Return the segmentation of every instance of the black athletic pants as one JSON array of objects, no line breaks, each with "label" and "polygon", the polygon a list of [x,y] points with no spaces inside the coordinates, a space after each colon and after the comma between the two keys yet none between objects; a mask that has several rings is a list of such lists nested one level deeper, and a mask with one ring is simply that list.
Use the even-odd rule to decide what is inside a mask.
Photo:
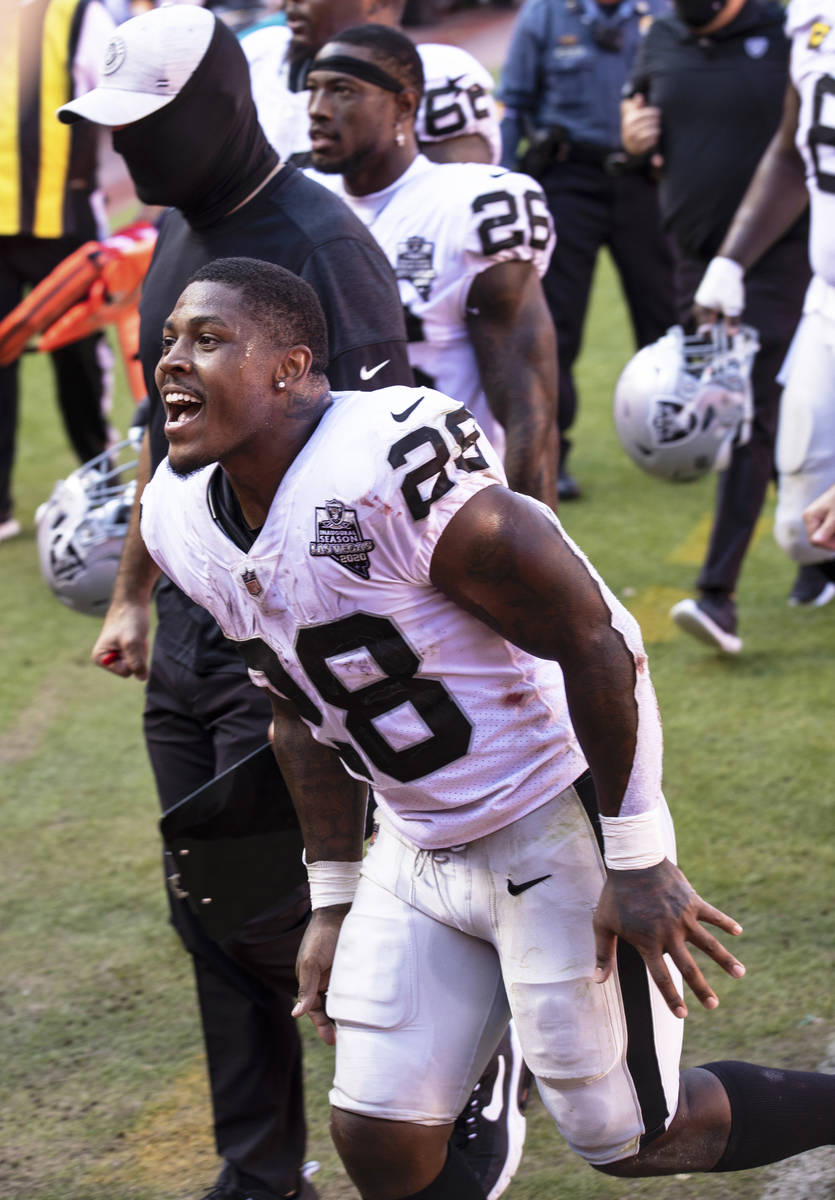
[{"label": "black athletic pants", "polygon": [[608,246],[619,274],[638,347],[658,339],[676,320],[673,283],[673,259],[669,241],[661,229],[656,184],[637,171],[611,176],[600,166],[568,162],[550,165],[540,180],[556,229],[557,245],[542,284],[557,332],[559,360],[558,422],[561,440],[574,423],[578,401],[571,371],[581,349],[583,330],[596,261],[601,247]]},{"label": "black athletic pants", "polygon": [[[107,443],[107,422],[102,403],[105,388],[106,364],[109,351],[101,333],[69,345],[51,355],[57,388],[58,400],[68,437],[81,463],[103,452]],[[68,237],[48,239],[20,235],[0,237],[0,318],[4,317],[21,301],[26,286],[38,283],[82,243],[80,239]],[[0,369],[0,522],[11,516],[13,508],[11,481],[15,453],[18,416],[18,363]]]},{"label": "black athletic pants", "polygon": [[[805,239],[793,236],[776,244],[745,276],[746,307],[742,319],[758,331],[761,346],[752,369],[754,417],[750,442],[734,449],[729,467],[718,476],[714,517],[707,554],[697,580],[697,588],[734,593],[742,564],[763,505],[769,482],[774,477],[774,450],[782,387],[776,380],[801,314],[803,298],[810,276]],[[677,299],[682,323],[689,317],[694,293],[707,267],[707,260],[680,255],[676,272]]]},{"label": "black athletic pants", "polygon": [[[236,1170],[261,1181],[263,1188],[281,1197],[296,1187],[306,1139],[302,1082],[301,1045],[296,1023],[289,1014],[296,995],[295,958],[310,912],[306,884],[277,899],[276,904],[219,944],[208,937],[186,904],[169,893],[172,921],[192,957],[208,1062],[216,1142],[219,1155]],[[268,698],[241,673],[195,674],[155,647],[146,693],[144,721],[146,742],[164,811],[264,743],[272,713]]]}]

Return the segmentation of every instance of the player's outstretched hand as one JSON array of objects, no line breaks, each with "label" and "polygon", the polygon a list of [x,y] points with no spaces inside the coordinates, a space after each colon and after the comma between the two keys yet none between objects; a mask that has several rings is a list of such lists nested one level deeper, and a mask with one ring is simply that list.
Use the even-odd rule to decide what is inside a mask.
[{"label": "player's outstretched hand", "polygon": [[141,680],[147,680],[149,617],[148,604],[128,603],[111,606],[106,616],[101,630],[91,653],[92,660],[98,666],[124,678],[134,675]]},{"label": "player's outstretched hand", "polygon": [[339,932],[350,905],[344,904],[315,909],[297,954],[296,971],[299,985],[297,1002],[292,1011],[293,1018],[309,1014],[320,1038],[328,1045],[334,1045],[336,1039],[335,1030],[326,1013],[324,1001]]},{"label": "player's outstretched hand", "polygon": [[699,897],[677,866],[665,858],[660,864],[640,870],[614,870],[609,872],[594,918],[597,959],[596,980],[604,983],[614,966],[617,937],[622,937],[638,950],[672,1012],[681,1019],[687,1016],[687,1008],[673,981],[662,956],[667,953],[681,972],[685,981],[705,1008],[712,1009],[719,1004],[718,998],[703,976],[687,947],[688,942],[702,950],[732,976],[740,979],[746,969],[701,923],[706,922],[736,936],[743,931],[737,922]]}]

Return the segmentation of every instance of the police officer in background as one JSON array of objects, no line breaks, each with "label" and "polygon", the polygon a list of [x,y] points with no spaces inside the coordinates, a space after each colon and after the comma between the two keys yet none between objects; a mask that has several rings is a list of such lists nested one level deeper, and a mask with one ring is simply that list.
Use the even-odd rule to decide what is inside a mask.
[{"label": "police officer in background", "polygon": [[565,467],[570,442],[565,435],[574,422],[578,402],[571,370],[581,348],[582,333],[597,254],[602,245],[608,246],[619,273],[639,347],[656,340],[675,320],[672,255],[660,226],[655,181],[647,159],[628,156],[621,145],[619,110],[622,89],[630,74],[638,46],[655,16],[668,10],[667,0],[526,0],[516,21],[498,92],[506,107],[502,127],[503,165],[522,170],[539,180],[556,224],[557,246],[543,284],[558,336],[559,363],[560,499],[577,498],[580,488]]},{"label": "police officer in background", "polygon": [[[661,170],[659,193],[663,221],[675,239],[677,254],[676,285],[680,319],[686,324],[691,313],[694,294],[711,258],[715,255],[760,158],[780,123],[788,73],[789,43],[784,33],[784,10],[777,0],[675,0],[675,13],[657,20],[637,52],[629,97],[623,101],[623,136],[626,147],[635,153],[652,152]],[[679,627],[727,654],[740,651],[735,596],[737,580],[774,471],[774,450],[781,391],[777,378],[798,321],[810,275],[807,256],[808,220],[805,214],[797,219],[748,273],[743,320],[758,329],[760,346],[752,371],[754,417],[750,441],[733,449],[729,467],[719,477],[713,526],[707,553],[698,577],[696,597],[683,600],[671,610]],[[793,589],[793,603],[821,604],[829,594],[828,581],[814,565],[802,569]]]}]

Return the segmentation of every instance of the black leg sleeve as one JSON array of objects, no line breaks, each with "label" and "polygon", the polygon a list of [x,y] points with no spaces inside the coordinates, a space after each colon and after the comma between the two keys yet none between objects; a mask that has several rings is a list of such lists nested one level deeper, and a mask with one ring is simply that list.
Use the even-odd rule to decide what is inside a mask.
[{"label": "black leg sleeve", "polygon": [[729,1060],[704,1064],[702,1069],[709,1071],[719,1079],[728,1094],[731,1107],[731,1131],[726,1149],[712,1171],[724,1172],[748,1169],[774,1162],[835,1141],[835,1075],[765,1067],[738,1061]]},{"label": "black leg sleeve", "polygon": [[485,1200],[485,1194],[480,1184],[471,1170],[465,1158],[454,1146],[450,1145],[446,1161],[441,1173],[428,1185],[419,1192],[403,1198],[403,1200]]}]

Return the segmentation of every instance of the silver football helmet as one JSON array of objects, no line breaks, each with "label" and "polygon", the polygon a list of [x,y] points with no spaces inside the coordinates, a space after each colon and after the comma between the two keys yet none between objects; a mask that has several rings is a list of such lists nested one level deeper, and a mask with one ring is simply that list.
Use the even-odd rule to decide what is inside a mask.
[{"label": "silver football helmet", "polygon": [[130,432],[130,436],[84,464],[56,484],[49,498],[36,512],[37,540],[41,572],[45,581],[61,602],[77,612],[103,617],[109,605],[136,489],[135,471],[144,428],[135,425]]},{"label": "silver football helmet", "polygon": [[650,474],[672,481],[694,481],[713,469],[722,470],[727,466],[734,446],[745,444],[750,438],[753,407],[750,373],[759,344],[756,331],[748,325],[731,334],[721,322],[696,335],[687,336],[679,325],[671,328],[658,341],[641,349],[627,364],[615,385],[614,420],[620,442],[633,461]]}]

